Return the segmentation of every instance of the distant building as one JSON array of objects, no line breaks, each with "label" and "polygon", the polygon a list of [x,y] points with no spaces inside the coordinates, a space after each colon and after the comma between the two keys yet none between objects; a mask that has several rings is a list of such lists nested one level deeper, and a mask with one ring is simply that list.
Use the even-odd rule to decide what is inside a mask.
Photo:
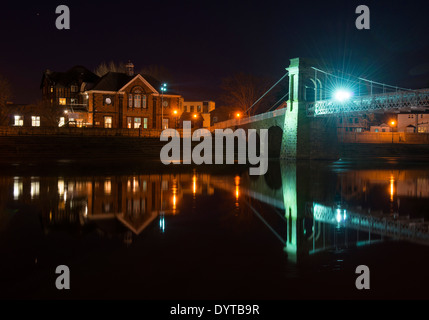
[{"label": "distant building", "polygon": [[378,126],[371,126],[370,131],[373,132],[391,132],[392,130],[392,128],[388,125],[384,123],[383,123]]},{"label": "distant building", "polygon": [[413,128],[415,130],[411,132],[423,133],[429,133],[429,113],[403,113],[397,115],[398,121],[398,132],[410,132]]},{"label": "distant building", "polygon": [[206,128],[211,126],[211,121],[210,114],[214,109],[215,111],[215,102],[211,101],[184,101],[183,106],[183,112],[188,112],[192,114],[198,114],[204,119],[203,122],[202,126]]},{"label": "distant building", "polygon": [[363,132],[368,130],[369,121],[365,115],[361,116],[350,116],[338,117],[337,120],[337,131],[338,133],[345,132]]}]

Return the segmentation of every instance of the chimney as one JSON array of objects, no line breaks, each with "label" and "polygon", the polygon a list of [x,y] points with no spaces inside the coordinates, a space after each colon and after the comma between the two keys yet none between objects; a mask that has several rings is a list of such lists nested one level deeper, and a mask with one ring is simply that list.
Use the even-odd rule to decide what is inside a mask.
[{"label": "chimney", "polygon": [[126,67],[126,74],[129,76],[134,76],[134,66],[132,62],[130,61],[128,61],[128,62],[125,67]]}]

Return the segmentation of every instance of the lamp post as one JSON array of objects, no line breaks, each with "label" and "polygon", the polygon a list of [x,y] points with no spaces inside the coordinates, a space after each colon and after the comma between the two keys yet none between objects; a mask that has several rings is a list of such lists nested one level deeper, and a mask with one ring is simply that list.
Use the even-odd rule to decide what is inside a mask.
[{"label": "lamp post", "polygon": [[163,126],[163,97],[165,91],[166,93],[167,89],[167,84],[165,83],[163,83],[160,90],[161,90],[161,127],[162,131],[164,129]]},{"label": "lamp post", "polygon": [[392,133],[392,145],[394,142],[394,127],[396,123],[393,119],[390,123],[392,127],[391,129]]},{"label": "lamp post", "polygon": [[177,117],[178,111],[176,110],[174,110],[173,113],[175,117],[174,116],[175,122],[175,129],[177,129]]}]

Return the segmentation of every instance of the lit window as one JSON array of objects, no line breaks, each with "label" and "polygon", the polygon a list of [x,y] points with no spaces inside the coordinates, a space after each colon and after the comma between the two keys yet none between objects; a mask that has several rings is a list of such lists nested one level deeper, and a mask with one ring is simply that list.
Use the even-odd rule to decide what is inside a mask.
[{"label": "lit window", "polygon": [[71,98],[71,104],[77,104],[78,102],[76,98]]},{"label": "lit window", "polygon": [[147,108],[146,97],[147,96],[143,95],[142,100],[142,106],[143,108]]},{"label": "lit window", "polygon": [[66,98],[59,98],[59,104],[62,105],[66,105]]},{"label": "lit window", "polygon": [[65,117],[60,117],[58,126],[61,127],[65,125]]},{"label": "lit window", "polygon": [[53,86],[50,87],[50,92],[52,93],[54,90]]},{"label": "lit window", "polygon": [[14,116],[14,125],[17,126],[23,126],[23,116]]},{"label": "lit window", "polygon": [[140,128],[141,126],[141,118],[137,117],[135,118],[134,119],[134,128]]},{"label": "lit window", "polygon": [[133,104],[133,98],[132,94],[129,94],[128,99],[128,107],[131,108],[132,108]]},{"label": "lit window", "polygon": [[127,117],[127,128],[131,129],[132,127],[132,117]]},{"label": "lit window", "polygon": [[104,118],[104,127],[107,128],[112,128],[112,121],[113,123],[112,119],[113,121],[112,117],[108,116],[107,116],[105,117]]},{"label": "lit window", "polygon": [[148,118],[144,118],[143,121],[143,128],[146,129],[148,128]]},{"label": "lit window", "polygon": [[32,126],[35,127],[40,127],[40,116],[34,116],[30,117],[32,118]]},{"label": "lit window", "polygon": [[198,105],[197,108],[197,112],[201,112],[201,105]]},{"label": "lit window", "polygon": [[134,97],[134,107],[137,108],[141,108],[141,95],[139,94],[135,94]]}]

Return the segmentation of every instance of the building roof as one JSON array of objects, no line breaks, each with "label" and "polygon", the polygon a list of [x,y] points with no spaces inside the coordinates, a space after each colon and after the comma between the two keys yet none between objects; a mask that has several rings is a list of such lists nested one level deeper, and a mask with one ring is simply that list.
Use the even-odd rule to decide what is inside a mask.
[{"label": "building roof", "polygon": [[[124,73],[110,72],[105,75],[99,79],[99,80],[94,86],[91,90],[104,91],[111,91],[116,92],[120,90],[138,75],[138,74],[131,76]],[[140,74],[155,90],[159,90],[161,86],[161,82],[153,77],[149,75],[145,74]],[[180,95],[180,94],[172,92],[169,89],[165,95]]]},{"label": "building roof", "polygon": [[89,70],[82,66],[75,66],[65,72],[53,72],[47,69],[43,74],[40,88],[42,88],[46,79],[51,83],[55,84],[57,86],[59,85],[64,87],[68,87],[73,84],[79,85],[83,82],[94,83],[99,80],[99,77]]}]

